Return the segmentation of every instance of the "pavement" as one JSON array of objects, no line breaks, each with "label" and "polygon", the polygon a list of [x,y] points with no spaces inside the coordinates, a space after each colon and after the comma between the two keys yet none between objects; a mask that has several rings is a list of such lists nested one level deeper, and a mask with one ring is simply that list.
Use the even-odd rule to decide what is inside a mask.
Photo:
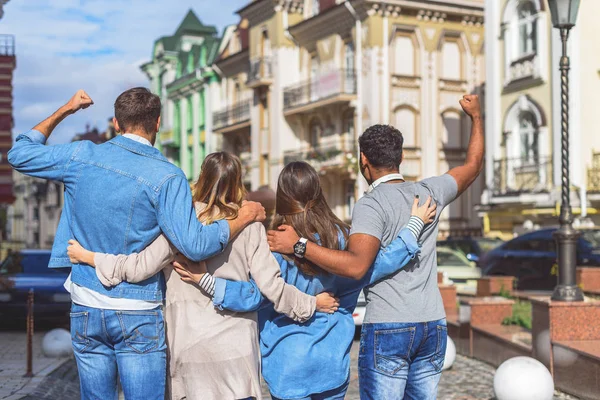
[{"label": "pavement", "polygon": [[[24,351],[25,347],[25,337],[24,333],[0,332],[0,400],[76,400],[80,398],[77,369],[74,359],[48,359],[41,354],[41,340],[43,333],[36,334],[34,338],[34,378],[23,378],[25,367]],[[458,354],[452,369],[443,372],[438,393],[438,400],[493,400],[493,377],[495,368],[482,362],[459,355]],[[355,340],[352,350],[352,363],[350,387],[346,397],[347,400],[359,400],[357,366],[358,342]],[[556,391],[555,400],[576,400],[576,398]],[[266,400],[270,398],[266,386],[263,381],[263,395]]]}]

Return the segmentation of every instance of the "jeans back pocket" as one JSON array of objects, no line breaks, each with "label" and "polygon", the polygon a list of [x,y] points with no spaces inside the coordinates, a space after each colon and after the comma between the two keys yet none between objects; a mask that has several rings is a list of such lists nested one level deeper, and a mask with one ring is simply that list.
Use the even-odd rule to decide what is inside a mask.
[{"label": "jeans back pocket", "polygon": [[146,311],[116,311],[121,327],[124,341],[127,346],[137,353],[146,353],[156,349],[159,345],[162,323],[162,313],[157,310],[150,310]]},{"label": "jeans back pocket", "polygon": [[87,336],[87,328],[89,313],[86,311],[82,312],[70,313],[70,328],[73,350],[79,353],[84,353],[90,344],[90,340]]},{"label": "jeans back pocket", "polygon": [[406,328],[379,330],[374,331],[375,359],[375,368],[381,372],[388,375],[394,375],[407,366],[415,336],[416,327],[407,327]]},{"label": "jeans back pocket", "polygon": [[436,330],[437,336],[437,341],[436,350],[434,354],[431,359],[431,362],[438,373],[442,369],[445,360],[445,356],[447,344],[447,326],[442,325],[438,325]]}]

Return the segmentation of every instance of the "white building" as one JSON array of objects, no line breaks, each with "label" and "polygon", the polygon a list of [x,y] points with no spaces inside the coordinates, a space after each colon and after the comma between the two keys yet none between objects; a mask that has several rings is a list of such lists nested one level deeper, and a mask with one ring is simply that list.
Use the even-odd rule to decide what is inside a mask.
[{"label": "white building", "polygon": [[[556,225],[559,210],[561,175],[561,105],[559,61],[562,51],[558,30],[552,27],[548,6],[545,0],[486,0],[485,8],[486,29],[485,33],[486,73],[486,189],[481,199],[486,231],[507,236],[523,230],[523,226]],[[597,104],[600,99],[600,49],[593,38],[600,32],[596,17],[600,14],[600,1],[582,1],[577,24],[571,32],[568,46],[571,63],[569,103],[570,108],[569,123],[570,138],[572,202],[576,216],[597,218],[596,209],[600,204],[599,160],[600,138],[596,131]]]}]

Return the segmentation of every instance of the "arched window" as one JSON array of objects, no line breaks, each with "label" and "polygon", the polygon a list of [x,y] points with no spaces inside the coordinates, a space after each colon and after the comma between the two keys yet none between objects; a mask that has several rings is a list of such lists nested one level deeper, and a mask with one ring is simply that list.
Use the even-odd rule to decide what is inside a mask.
[{"label": "arched window", "polygon": [[445,147],[455,149],[463,148],[462,137],[462,118],[458,111],[452,110],[448,110],[442,114],[443,129],[442,138],[442,142]]},{"label": "arched window", "polygon": [[402,133],[404,141],[403,147],[408,148],[412,148],[417,147],[416,137],[417,133],[417,120],[415,112],[411,109],[406,107],[399,107],[394,112],[394,126]]},{"label": "arched window", "polygon": [[538,164],[540,152],[539,145],[539,131],[535,117],[531,112],[522,112],[519,118],[519,129],[520,151],[522,162],[527,163]]},{"label": "arched window", "polygon": [[537,12],[534,5],[530,0],[525,2],[520,2],[517,10],[518,16],[518,27],[519,56],[523,56],[535,53],[537,49],[537,25],[536,16]]},{"label": "arched window", "polygon": [[463,75],[462,72],[462,58],[463,54],[457,40],[448,40],[443,43],[441,52],[442,54],[442,71],[441,75],[443,79],[454,80],[461,80]]},{"label": "arched window", "polygon": [[413,41],[411,37],[404,35],[398,35],[394,38],[393,45],[393,66],[392,68],[393,74],[398,75],[415,76],[415,50]]}]

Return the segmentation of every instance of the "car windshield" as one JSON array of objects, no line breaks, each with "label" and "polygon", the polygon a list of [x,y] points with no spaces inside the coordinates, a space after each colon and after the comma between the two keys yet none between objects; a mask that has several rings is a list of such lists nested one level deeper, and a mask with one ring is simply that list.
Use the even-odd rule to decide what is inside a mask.
[{"label": "car windshield", "polygon": [[458,255],[452,252],[437,250],[437,262],[438,266],[443,267],[461,267],[470,266],[468,262],[464,260]]},{"label": "car windshield", "polygon": [[54,269],[49,269],[48,266],[50,258],[50,252],[45,252],[41,253],[15,253],[8,256],[2,263],[0,267],[0,274],[14,274],[18,273],[37,274],[47,274],[57,271]]},{"label": "car windshield", "polygon": [[591,248],[595,249],[596,250],[600,250],[600,230],[583,230],[582,232],[582,236],[584,240],[590,244]]},{"label": "car windshield", "polygon": [[499,239],[483,238],[479,238],[481,239],[476,239],[476,240],[480,247],[482,252],[485,253],[492,250],[503,243],[503,241]]}]

